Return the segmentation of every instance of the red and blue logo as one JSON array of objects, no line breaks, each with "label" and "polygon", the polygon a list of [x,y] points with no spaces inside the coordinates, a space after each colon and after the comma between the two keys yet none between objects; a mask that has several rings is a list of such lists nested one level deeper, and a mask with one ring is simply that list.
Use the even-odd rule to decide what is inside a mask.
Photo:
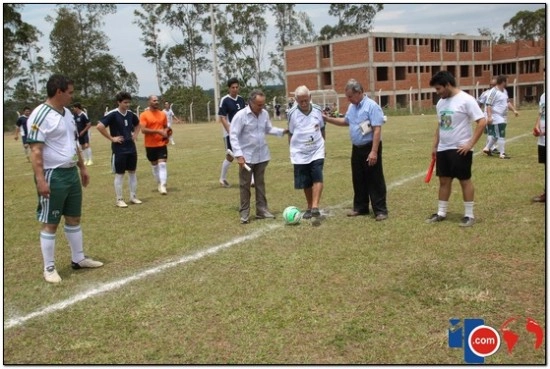
[{"label": "red and blue logo", "polygon": [[[450,326],[448,330],[448,343],[450,348],[461,348],[464,352],[464,362],[470,364],[484,364],[485,358],[494,354],[499,350],[501,343],[501,337],[498,331],[494,328],[485,324],[484,319],[478,318],[468,318],[466,319],[453,318],[449,319]],[[510,330],[509,325],[518,319],[513,317],[506,320],[499,329],[506,344],[508,353],[511,354],[519,338],[518,334]],[[534,348],[537,349],[542,345],[544,335],[543,330],[539,324],[531,318],[527,318],[525,330],[535,336]]]}]

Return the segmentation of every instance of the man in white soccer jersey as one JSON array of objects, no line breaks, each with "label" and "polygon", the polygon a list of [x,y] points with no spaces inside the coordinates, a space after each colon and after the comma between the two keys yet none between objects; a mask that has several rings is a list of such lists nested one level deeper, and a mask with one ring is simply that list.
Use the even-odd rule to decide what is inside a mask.
[{"label": "man in white soccer jersey", "polygon": [[507,115],[508,109],[512,110],[517,118],[519,113],[509,99],[506,88],[507,84],[507,77],[503,75],[499,75],[496,80],[496,85],[490,92],[485,102],[486,108],[486,116],[488,128],[488,135],[490,138],[482,151],[487,155],[491,155],[491,147],[496,143],[498,147],[500,159],[507,159],[511,158],[505,153],[505,137],[507,122]]},{"label": "man in white soccer jersey", "polygon": [[311,97],[309,89],[305,86],[299,86],[295,91],[296,104],[288,111],[289,130],[290,160],[294,167],[294,185],[295,189],[303,189],[307,204],[307,208],[303,216],[304,220],[320,216],[319,205],[320,200],[323,189],[323,169],[325,154],[325,126],[321,107],[311,103]]},{"label": "man in white soccer jersey", "polygon": [[[233,149],[232,148],[229,136],[230,128],[230,124],[234,116],[237,112],[246,106],[244,98],[239,95],[240,84],[237,78],[230,78],[227,83],[229,93],[220,100],[218,115],[223,128],[223,138],[226,152]],[[230,155],[226,153],[226,157],[222,163],[221,173],[219,180],[220,186],[225,187],[231,187],[227,180],[227,172],[234,158]]]},{"label": "man in white soccer jersey", "polygon": [[[164,104],[164,107],[163,112],[166,114],[167,118],[167,124],[168,128],[171,128],[172,126],[173,121],[180,121],[171,108],[170,104],[167,100]],[[173,138],[173,135],[170,135],[169,138],[171,145],[175,145],[175,142]]]},{"label": "man in white soccer jersey", "polygon": [[125,171],[128,171],[128,177],[130,193],[130,203],[135,204],[140,204],[143,202],[136,197],[137,183],[136,171],[138,156],[135,142],[140,131],[139,117],[129,110],[132,97],[128,92],[119,92],[116,96],[116,100],[118,104],[118,108],[111,111],[99,120],[97,127],[98,131],[105,137],[111,141],[113,171],[115,174],[114,185],[116,197],[116,206],[122,208],[128,207],[123,197],[123,183]]},{"label": "man in white soccer jersey", "polygon": [[[496,78],[492,78],[488,88],[479,96],[478,100],[477,100],[481,108],[484,112],[486,117],[486,101],[492,89],[495,87],[496,83]],[[485,129],[484,133],[487,135],[486,144],[490,143],[492,139],[492,136],[490,136],[488,130],[488,126],[486,126]],[[495,143],[491,149],[491,152],[487,155],[492,155],[492,153],[497,152],[498,152],[498,150]]]},{"label": "man in white soccer jersey", "polygon": [[[475,223],[474,212],[474,187],[471,178],[471,170],[473,154],[473,148],[483,133],[486,123],[485,117],[474,97],[466,93],[458,88],[454,77],[449,71],[440,71],[431,78],[430,85],[434,87],[440,98],[436,105],[438,124],[435,134],[432,150],[432,157],[436,157],[436,174],[439,178],[438,211],[426,219],[426,223],[433,223],[440,222],[446,219],[448,204],[452,188],[452,182],[454,178],[458,179],[462,189],[465,213],[459,225],[463,227],[470,227]],[[471,122],[475,121],[477,125],[473,134]]]},{"label": "man in white soccer jersey", "polygon": [[40,235],[40,242],[44,265],[44,278],[49,283],[61,283],[61,278],[55,268],[55,244],[56,232],[62,216],[65,218],[64,231],[71,250],[72,269],[101,267],[104,263],[85,257],[83,249],[83,238],[80,223],[82,204],[82,186],[86,187],[89,182],[89,175],[78,148],[78,134],[72,113],[65,107],[70,105],[74,91],[74,82],[62,75],[56,74],[50,77],[46,84],[47,100],[34,109],[27,121],[29,135],[28,140],[31,150],[31,159],[38,196],[37,218],[42,224]]}]

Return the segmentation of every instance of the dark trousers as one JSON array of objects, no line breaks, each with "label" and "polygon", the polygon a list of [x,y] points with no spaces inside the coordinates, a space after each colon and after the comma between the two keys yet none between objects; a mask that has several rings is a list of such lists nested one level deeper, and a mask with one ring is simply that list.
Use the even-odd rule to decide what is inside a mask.
[{"label": "dark trousers", "polygon": [[369,212],[369,200],[370,200],[374,214],[388,214],[386,202],[386,185],[383,172],[382,159],[382,143],[381,141],[378,148],[377,163],[373,166],[369,166],[366,160],[372,148],[372,142],[362,146],[352,146],[351,164],[353,188],[354,189],[353,208],[356,211],[365,214]]}]

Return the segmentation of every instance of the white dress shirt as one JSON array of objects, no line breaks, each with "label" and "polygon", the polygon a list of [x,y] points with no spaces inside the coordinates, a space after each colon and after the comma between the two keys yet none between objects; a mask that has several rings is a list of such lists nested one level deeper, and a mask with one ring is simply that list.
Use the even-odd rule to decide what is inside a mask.
[{"label": "white dress shirt", "polygon": [[270,160],[270,152],[265,137],[266,133],[282,137],[285,129],[273,127],[267,111],[263,108],[258,117],[248,106],[238,111],[232,119],[230,127],[230,139],[232,150],[236,157],[244,156],[246,163],[255,164],[265,162]]}]

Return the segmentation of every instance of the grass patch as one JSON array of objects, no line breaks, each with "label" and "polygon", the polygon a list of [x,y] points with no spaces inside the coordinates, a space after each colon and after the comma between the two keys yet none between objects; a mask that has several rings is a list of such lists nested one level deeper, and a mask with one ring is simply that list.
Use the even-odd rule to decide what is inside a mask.
[{"label": "grass patch", "polygon": [[[174,130],[176,145],[169,147],[167,196],[158,195],[140,136],[138,170],[138,195],[144,204],[121,209],[114,207],[113,177],[109,169],[110,145],[94,129],[91,143],[95,165],[89,167],[92,182],[84,191],[83,228],[86,254],[105,262],[103,269],[71,271],[68,245],[61,231],[57,235],[56,264],[63,281],[59,287],[46,284],[42,278],[42,261],[38,239],[39,225],[35,219],[36,195],[30,165],[26,162],[20,142],[4,136],[4,321],[25,316],[88,291],[219,245],[227,246],[216,253],[166,269],[58,310],[4,330],[4,364],[459,364],[463,362],[463,351],[447,348],[448,318],[481,317],[496,329],[510,316],[531,317],[544,326],[546,289],[545,206],[529,200],[544,189],[544,167],[537,163],[536,139],[530,136],[537,110],[527,110],[509,120],[507,150],[512,160],[475,156],[473,168],[476,226],[464,230],[457,225],[464,211],[459,183],[454,182],[447,221],[430,226],[423,220],[437,209],[437,177],[429,185],[422,182],[429,161],[436,118],[432,115],[390,117],[383,130],[385,176],[388,187],[389,220],[376,223],[372,217],[346,218],[352,198],[348,129],[328,125],[325,187],[320,206],[328,214],[318,227],[306,220],[297,226],[284,226],[280,215],[289,204],[305,208],[303,192],[294,190],[287,140],[269,136],[272,159],[266,171],[268,205],[278,219],[255,221],[245,226],[239,224],[239,194],[236,164],[230,168],[228,181],[234,186],[226,190],[217,184],[224,153],[220,124],[177,124]],[[485,362],[496,364],[545,364],[545,346],[535,351],[521,321],[513,328],[522,335],[512,356],[501,350]],[[240,237],[251,237],[239,243],[225,245]]]}]

